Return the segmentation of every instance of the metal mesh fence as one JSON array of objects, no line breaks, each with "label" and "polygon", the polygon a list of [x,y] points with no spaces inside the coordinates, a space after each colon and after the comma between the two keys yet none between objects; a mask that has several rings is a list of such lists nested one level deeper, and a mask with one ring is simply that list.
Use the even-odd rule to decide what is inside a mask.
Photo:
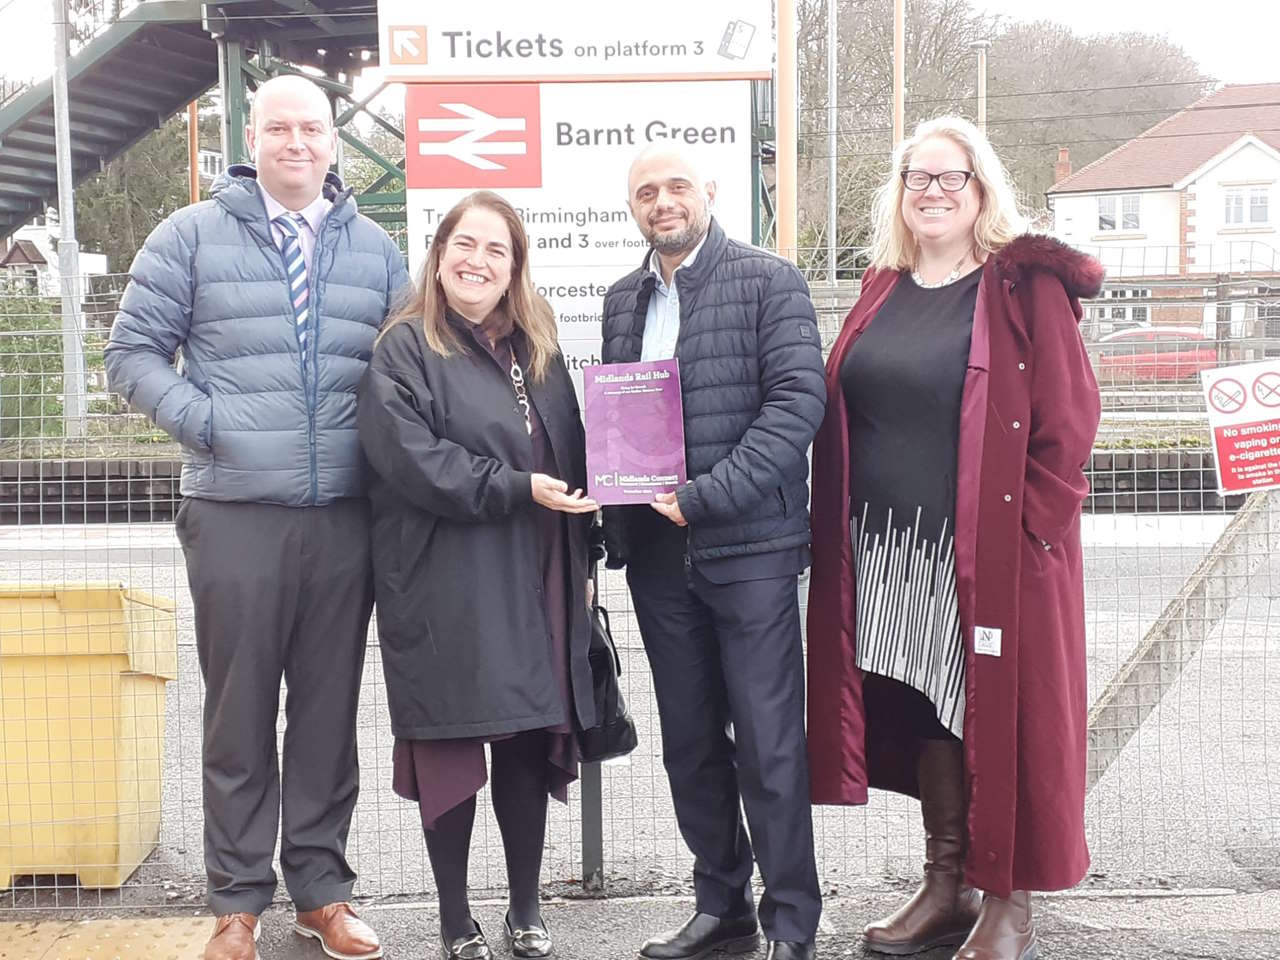
[{"label": "metal mesh fence", "polygon": [[[170,523],[178,500],[178,448],[106,391],[100,357],[124,278],[87,278],[83,325],[88,411],[82,423],[64,421],[60,303],[19,282],[0,291],[0,885],[0,903],[10,908],[123,907],[204,902],[201,785],[201,687],[185,566]],[[1184,280],[1115,284],[1087,308],[1084,330],[1103,388],[1105,409],[1084,521],[1091,726],[1091,786],[1087,814],[1096,885],[1280,886],[1280,563],[1280,501],[1274,493],[1223,499],[1217,495],[1196,374],[1201,367],[1277,355],[1280,298],[1265,279],[1212,281],[1188,297]],[[691,861],[678,835],[660,755],[657,717],[645,657],[623,578],[610,572],[600,582],[624,665],[623,688],[640,730],[641,746],[631,757],[603,766],[604,877],[609,892],[685,892]],[[348,845],[361,896],[430,895],[432,888],[416,807],[391,792],[391,736],[375,633],[371,627],[358,722],[362,787]],[[877,792],[865,809],[815,809],[820,871],[828,888],[918,874],[923,841],[915,802]],[[544,879],[570,894],[582,880],[582,806],[576,785],[567,807],[552,803]],[[485,791],[473,846],[472,885],[479,891],[505,886],[501,847]],[[813,287],[825,337],[829,343],[856,292],[852,283]]]}]

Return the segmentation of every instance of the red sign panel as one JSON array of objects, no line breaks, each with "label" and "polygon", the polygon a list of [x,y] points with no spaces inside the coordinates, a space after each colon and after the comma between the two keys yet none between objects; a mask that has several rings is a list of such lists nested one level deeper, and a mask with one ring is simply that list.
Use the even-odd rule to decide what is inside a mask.
[{"label": "red sign panel", "polygon": [[477,189],[535,188],[542,187],[540,89],[538,84],[408,84],[406,92],[406,184],[408,189],[472,188]]},{"label": "red sign panel", "polygon": [[1272,420],[1213,427],[1215,450],[1221,486],[1224,492],[1244,492],[1257,489],[1280,486],[1280,421]]}]

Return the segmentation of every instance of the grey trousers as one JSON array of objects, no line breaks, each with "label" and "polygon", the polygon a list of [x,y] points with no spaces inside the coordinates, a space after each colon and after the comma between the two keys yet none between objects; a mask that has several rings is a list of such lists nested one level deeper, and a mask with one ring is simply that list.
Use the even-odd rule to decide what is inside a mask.
[{"label": "grey trousers", "polygon": [[[346,840],[359,786],[355,719],[373,597],[368,501],[345,500],[318,507],[293,508],[261,503],[227,503],[189,498],[182,504],[174,524],[184,550],[194,608],[199,661],[206,688],[203,718],[203,784],[204,840],[209,906],[216,916],[233,912],[261,913],[271,903],[277,882],[272,863],[279,825],[281,867],[290,897],[301,912],[349,898],[355,877],[345,857]],[[276,731],[281,677],[287,686],[282,766],[278,765]]]}]

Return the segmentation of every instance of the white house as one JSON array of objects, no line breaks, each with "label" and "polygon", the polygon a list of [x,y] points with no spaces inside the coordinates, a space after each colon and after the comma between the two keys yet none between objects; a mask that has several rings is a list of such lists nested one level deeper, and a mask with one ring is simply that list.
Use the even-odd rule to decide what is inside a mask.
[{"label": "white house", "polygon": [[[62,295],[57,251],[59,231],[56,215],[51,209],[48,216],[18,229],[9,240],[8,249],[0,252],[0,279],[19,283],[32,293],[46,297],[56,297]],[[107,257],[103,254],[81,252],[79,256],[79,273],[83,276],[99,276],[108,273]]]},{"label": "white house", "polygon": [[[1116,301],[1151,295],[1142,281],[1161,287],[1156,296],[1196,291],[1196,279],[1216,284],[1222,278],[1273,287],[1280,281],[1280,87],[1280,83],[1224,86],[1072,174],[1065,150],[1061,152],[1057,180],[1047,193],[1055,236],[1101,259],[1111,281],[1134,281],[1132,286],[1109,285],[1108,295]],[[1154,307],[1162,316],[1154,317],[1148,307],[1117,304],[1106,313],[1118,325],[1158,321],[1213,326],[1214,308]]]}]

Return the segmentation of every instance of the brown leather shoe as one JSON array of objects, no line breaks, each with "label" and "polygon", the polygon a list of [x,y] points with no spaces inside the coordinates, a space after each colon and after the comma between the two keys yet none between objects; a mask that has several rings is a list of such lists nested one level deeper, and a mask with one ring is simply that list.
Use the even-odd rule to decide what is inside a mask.
[{"label": "brown leather shoe", "polygon": [[940,946],[955,946],[963,941],[979,915],[981,900],[978,892],[962,882],[966,839],[962,744],[955,741],[926,741],[921,744],[917,767],[926,840],[926,853],[923,882],[908,902],[887,918],[872,923],[863,928],[866,949],[893,955],[913,954]]},{"label": "brown leather shoe", "polygon": [[258,960],[255,943],[258,938],[260,930],[258,919],[255,915],[247,913],[233,913],[216,917],[213,932],[204,950],[203,960]]},{"label": "brown leather shoe", "polygon": [[952,960],[1035,960],[1038,953],[1036,934],[1030,908],[1030,894],[1026,891],[1014,891],[1007,900],[989,895],[984,896],[979,918],[969,935]]},{"label": "brown leather shoe", "polygon": [[318,939],[324,953],[335,960],[373,960],[383,955],[377,936],[372,929],[359,918],[349,902],[332,903],[312,911],[298,913],[293,924],[294,931],[301,936]]}]

